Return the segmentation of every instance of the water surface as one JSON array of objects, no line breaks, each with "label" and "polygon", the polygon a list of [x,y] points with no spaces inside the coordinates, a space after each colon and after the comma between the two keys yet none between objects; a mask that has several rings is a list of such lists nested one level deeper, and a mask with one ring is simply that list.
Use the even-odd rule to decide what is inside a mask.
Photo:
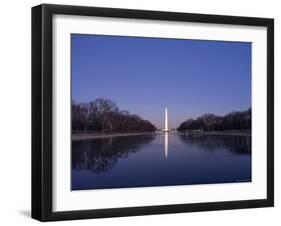
[{"label": "water surface", "polygon": [[251,182],[251,137],[247,136],[220,136],[200,135],[194,136],[178,133],[152,133],[143,135],[101,138],[77,141],[72,141],[72,190],[116,188],[154,186],[184,185],[201,184],[222,183]]}]

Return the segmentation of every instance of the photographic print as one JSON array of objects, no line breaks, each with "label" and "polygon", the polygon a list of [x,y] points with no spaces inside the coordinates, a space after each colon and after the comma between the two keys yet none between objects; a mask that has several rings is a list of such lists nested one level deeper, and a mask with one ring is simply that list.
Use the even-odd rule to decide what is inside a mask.
[{"label": "photographic print", "polygon": [[155,186],[195,185],[226,183],[244,183],[252,181],[251,162],[251,42],[218,41],[117,36],[82,34],[71,34],[72,114],[72,162],[71,189],[76,190],[142,187]]},{"label": "photographic print", "polygon": [[266,207],[274,207],[274,19],[143,10],[43,4],[32,7],[32,211],[32,218],[42,221],[66,220],[191,212]]}]

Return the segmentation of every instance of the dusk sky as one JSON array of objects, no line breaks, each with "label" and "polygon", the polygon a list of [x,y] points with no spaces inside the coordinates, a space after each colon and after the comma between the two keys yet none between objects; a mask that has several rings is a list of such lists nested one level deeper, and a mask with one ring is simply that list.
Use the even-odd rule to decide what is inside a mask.
[{"label": "dusk sky", "polygon": [[245,110],[251,106],[251,43],[241,42],[208,41],[129,37],[94,35],[85,35],[71,34],[72,66],[72,98],[76,103],[89,102],[99,97],[110,99],[116,103],[120,110],[127,110],[132,114],[136,114],[152,122],[158,128],[164,128],[164,108],[168,106],[169,128],[177,128],[179,124],[189,118],[195,118],[206,113],[211,113],[223,115],[232,111]]}]

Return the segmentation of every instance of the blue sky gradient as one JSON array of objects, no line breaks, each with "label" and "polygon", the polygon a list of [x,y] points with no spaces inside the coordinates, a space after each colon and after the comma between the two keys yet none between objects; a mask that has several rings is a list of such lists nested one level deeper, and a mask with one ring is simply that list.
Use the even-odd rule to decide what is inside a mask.
[{"label": "blue sky gradient", "polygon": [[177,128],[181,122],[191,117],[195,118],[205,113],[211,113],[223,115],[232,111],[245,110],[251,106],[251,43],[239,42],[209,41],[149,38],[71,34],[72,67],[72,100],[78,103],[90,101],[100,97],[108,98],[114,101],[121,110],[128,110],[133,114],[137,114],[150,121],[159,128],[164,128],[164,109],[167,105],[169,112],[169,128]]}]

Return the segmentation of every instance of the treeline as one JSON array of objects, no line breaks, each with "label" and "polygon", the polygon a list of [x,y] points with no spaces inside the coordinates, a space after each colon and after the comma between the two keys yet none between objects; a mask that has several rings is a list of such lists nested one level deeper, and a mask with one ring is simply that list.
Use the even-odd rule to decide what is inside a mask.
[{"label": "treeline", "polygon": [[176,129],[180,131],[187,130],[194,130],[209,131],[230,130],[251,130],[251,109],[250,107],[247,111],[232,112],[224,116],[219,116],[212,114],[205,114],[200,117],[196,119],[189,119],[180,124],[180,126]]},{"label": "treeline", "polygon": [[72,130],[75,134],[75,132],[138,132],[155,131],[156,127],[152,123],[147,120],[142,119],[139,115],[131,114],[127,111],[122,111],[117,107],[116,103],[108,99],[99,98],[95,100],[88,103],[76,103],[72,100]]}]

